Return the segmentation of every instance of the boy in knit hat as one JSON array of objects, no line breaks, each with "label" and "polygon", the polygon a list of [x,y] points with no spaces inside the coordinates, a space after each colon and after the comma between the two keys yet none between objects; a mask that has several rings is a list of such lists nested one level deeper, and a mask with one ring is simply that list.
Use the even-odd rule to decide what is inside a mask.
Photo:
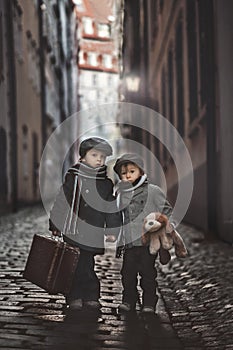
[{"label": "boy in knit hat", "polygon": [[[140,283],[143,292],[142,297],[142,311],[154,313],[158,299],[156,292],[156,282],[157,272],[155,266],[156,255],[149,254],[149,247],[142,244],[141,238],[144,218],[150,213],[155,211],[163,213],[169,217],[173,209],[167,200],[164,193],[160,187],[148,183],[147,176],[144,171],[143,159],[136,154],[123,154],[115,163],[114,170],[121,180],[116,187],[117,199],[118,205],[123,217],[122,233],[117,245],[117,257],[121,256],[121,248],[124,247],[123,262],[121,272],[123,288],[123,293],[122,304],[119,305],[119,311],[127,311],[134,310],[138,299],[137,282],[138,273],[141,276]],[[168,230],[172,231],[174,227],[175,223],[169,223]]]},{"label": "boy in knit hat", "polygon": [[56,199],[50,214],[49,227],[53,235],[60,235],[62,231],[65,242],[80,247],[80,255],[72,286],[69,295],[65,298],[71,309],[81,309],[83,305],[94,307],[99,307],[100,289],[100,283],[94,269],[95,259],[94,261],[95,254],[104,254],[104,236],[108,236],[106,240],[114,242],[118,234],[121,223],[121,215],[116,209],[115,199],[113,195],[113,183],[107,176],[107,168],[105,164],[106,157],[112,155],[112,148],[106,140],[98,137],[94,137],[84,140],[80,145],[79,151],[80,157],[79,162],[70,168],[66,174],[64,183]]}]

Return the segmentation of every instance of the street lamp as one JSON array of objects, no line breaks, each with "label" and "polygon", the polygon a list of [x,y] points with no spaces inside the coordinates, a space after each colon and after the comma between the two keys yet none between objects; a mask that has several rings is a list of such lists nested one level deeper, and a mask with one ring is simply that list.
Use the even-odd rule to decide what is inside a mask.
[{"label": "street lamp", "polygon": [[140,78],[137,76],[129,75],[125,77],[126,85],[128,91],[135,92],[139,91],[140,83]]}]

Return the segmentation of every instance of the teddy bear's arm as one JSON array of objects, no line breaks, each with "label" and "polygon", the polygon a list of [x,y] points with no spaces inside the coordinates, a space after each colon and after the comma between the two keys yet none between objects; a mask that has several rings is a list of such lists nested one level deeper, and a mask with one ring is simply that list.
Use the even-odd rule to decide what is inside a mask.
[{"label": "teddy bear's arm", "polygon": [[161,246],[158,252],[159,256],[159,260],[162,265],[164,265],[169,264],[167,263],[171,260],[171,256],[169,251],[162,248],[164,247]]},{"label": "teddy bear's arm", "polygon": [[159,235],[158,237],[157,232],[152,232],[154,233],[150,233],[150,247],[149,245],[150,254],[155,255],[156,255],[158,251],[160,248],[160,244]]},{"label": "teddy bear's arm", "polygon": [[170,250],[172,248],[173,244],[173,240],[171,236],[167,234],[166,235],[166,231],[165,226],[164,228],[160,230],[159,235],[159,236],[161,243],[162,247],[166,250]]}]

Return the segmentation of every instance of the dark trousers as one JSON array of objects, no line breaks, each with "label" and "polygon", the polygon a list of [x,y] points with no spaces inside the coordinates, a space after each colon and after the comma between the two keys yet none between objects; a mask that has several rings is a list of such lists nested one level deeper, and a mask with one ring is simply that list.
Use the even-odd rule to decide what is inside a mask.
[{"label": "dark trousers", "polygon": [[138,274],[141,278],[139,282],[143,292],[142,297],[142,302],[144,306],[155,306],[157,302],[158,298],[156,293],[157,283],[156,281],[157,273],[155,266],[156,255],[150,255],[148,247],[142,246],[136,247],[136,246],[125,250],[121,272],[123,288],[123,299],[122,301],[130,304],[134,307],[138,299],[138,292],[137,288],[138,280]]},{"label": "dark trousers", "polygon": [[77,299],[81,299],[85,301],[97,301],[100,297],[100,283],[98,278],[94,270],[95,262],[94,258],[95,254],[91,252],[86,250],[80,249],[80,255],[78,264],[75,273],[73,282],[70,293],[67,297],[67,302]]}]

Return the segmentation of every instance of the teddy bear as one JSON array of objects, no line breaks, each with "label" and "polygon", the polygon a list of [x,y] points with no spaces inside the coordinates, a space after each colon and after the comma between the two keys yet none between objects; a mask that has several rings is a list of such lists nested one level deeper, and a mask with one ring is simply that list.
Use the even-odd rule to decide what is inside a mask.
[{"label": "teddy bear", "polygon": [[170,261],[169,255],[170,255],[169,251],[174,245],[176,257],[183,258],[187,256],[187,250],[183,240],[179,233],[172,227],[166,215],[162,214],[158,212],[153,212],[146,216],[144,220],[144,232],[142,236],[142,243],[145,245],[149,243],[150,254],[155,255],[159,253],[161,263],[165,264]]}]

